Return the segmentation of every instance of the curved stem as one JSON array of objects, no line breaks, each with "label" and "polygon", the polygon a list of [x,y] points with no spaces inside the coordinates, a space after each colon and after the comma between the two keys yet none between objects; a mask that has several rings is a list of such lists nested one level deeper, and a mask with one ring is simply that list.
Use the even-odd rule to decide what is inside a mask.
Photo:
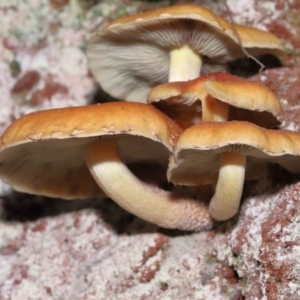
[{"label": "curved stem", "polygon": [[186,81],[194,79],[200,76],[202,64],[202,59],[201,55],[197,53],[187,45],[185,45],[177,49],[172,50],[170,53],[169,81],[169,82],[180,81]]},{"label": "curved stem", "polygon": [[218,100],[209,95],[207,95],[202,101],[202,121],[205,122],[224,122],[228,120],[229,106],[229,105]]},{"label": "curved stem", "polygon": [[226,220],[230,218],[236,214],[238,210],[243,189],[245,174],[246,156],[242,154],[236,153],[229,153],[227,152],[222,154],[220,165],[220,168],[218,180],[215,191],[215,193],[211,200],[209,208],[210,213],[212,217],[217,220]]},{"label": "curved stem", "polygon": [[86,160],[91,173],[95,180],[98,184],[108,196],[126,210],[139,217],[145,220],[163,227],[170,228],[175,228],[185,230],[198,230],[211,226],[211,219],[209,215],[208,208],[201,202],[188,198],[180,198],[176,197],[171,193],[152,186],[141,181],[133,175],[120,158],[117,149],[117,139],[113,138],[107,138],[91,143],[86,146]]}]

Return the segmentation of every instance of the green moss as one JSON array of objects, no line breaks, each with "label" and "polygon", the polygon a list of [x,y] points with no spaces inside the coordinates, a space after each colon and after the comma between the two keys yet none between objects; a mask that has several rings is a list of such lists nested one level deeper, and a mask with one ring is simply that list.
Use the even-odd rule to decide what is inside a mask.
[{"label": "green moss", "polygon": [[209,265],[212,265],[218,263],[218,261],[216,257],[212,255],[207,255],[205,258],[205,263]]},{"label": "green moss", "polygon": [[18,61],[14,59],[10,64],[10,66],[9,64],[11,74],[13,77],[17,77],[20,73],[21,71],[21,67]]}]

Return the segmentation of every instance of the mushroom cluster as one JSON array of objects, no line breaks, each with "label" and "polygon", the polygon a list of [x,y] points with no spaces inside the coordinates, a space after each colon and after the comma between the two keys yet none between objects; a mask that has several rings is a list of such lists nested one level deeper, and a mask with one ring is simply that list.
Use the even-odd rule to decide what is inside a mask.
[{"label": "mushroom cluster", "polygon": [[[226,220],[235,215],[238,210],[245,180],[257,179],[265,173],[268,162],[277,163],[291,172],[300,174],[300,134],[276,129],[283,120],[283,111],[277,96],[263,85],[226,73],[226,63],[244,55],[242,47],[254,55],[266,53],[278,54],[283,49],[280,40],[270,33],[242,25],[233,26],[204,7],[197,5],[178,5],[122,18],[113,22],[95,34],[87,49],[87,55],[92,73],[106,92],[122,101],[82,107],[55,109],[28,114],[13,122],[0,138],[0,178],[17,190],[23,192],[67,199],[108,196],[126,210],[143,219],[163,227],[187,230],[200,230],[211,226],[213,220]],[[210,184],[215,191],[208,205],[202,201],[198,186]],[[173,185],[183,186],[190,194],[178,193]]]}]

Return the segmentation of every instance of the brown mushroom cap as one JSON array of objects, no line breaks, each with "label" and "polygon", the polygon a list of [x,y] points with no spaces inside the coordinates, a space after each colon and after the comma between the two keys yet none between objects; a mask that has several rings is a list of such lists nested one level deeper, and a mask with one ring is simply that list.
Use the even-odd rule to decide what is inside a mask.
[{"label": "brown mushroom cap", "polygon": [[[164,149],[158,157],[165,165],[169,155],[168,150],[172,133],[175,137],[178,132],[177,124],[174,128],[170,128],[164,120],[168,118],[157,110],[137,103],[107,103],[99,105],[56,109],[37,112],[25,115],[10,125],[0,139],[0,178],[18,191],[68,199],[81,198],[104,195],[92,177],[86,165],[84,150],[86,144],[96,140],[100,136],[106,135],[127,133],[140,136],[144,133],[144,138],[140,137],[140,141],[133,144],[130,138],[121,142],[126,144],[131,154],[126,152],[126,160],[129,164],[133,160],[139,160],[139,155],[146,159],[147,152],[143,151],[146,141],[145,136],[163,146],[151,147],[152,151]],[[137,129],[136,123],[140,124]]]},{"label": "brown mushroom cap", "polygon": [[214,113],[218,119],[219,112],[222,120],[222,110],[228,113],[228,120],[248,121],[267,128],[273,128],[280,124],[283,120],[283,110],[279,101],[275,94],[265,86],[257,82],[246,80],[227,73],[211,73],[189,81],[164,83],[152,89],[148,96],[147,102],[154,105],[173,118],[198,123],[197,120],[209,121],[214,118]]},{"label": "brown mushroom cap", "polygon": [[290,131],[265,129],[248,122],[235,121],[229,122],[213,122],[197,124],[185,130],[178,139],[174,152],[174,157],[171,161],[168,172],[168,177],[170,181],[176,184],[180,184],[181,178],[185,178],[189,177],[191,181],[197,181],[197,176],[202,176],[206,174],[213,174],[219,171],[219,164],[220,154],[226,151],[237,152],[247,155],[247,165],[265,162],[277,163],[292,173],[300,173],[300,134]]},{"label": "brown mushroom cap", "polygon": [[145,176],[136,177],[130,170],[138,169],[143,166],[143,172],[147,174],[149,166],[158,166],[159,170],[164,169],[165,175],[167,169],[169,156],[173,148],[173,144],[182,131],[177,124],[154,107],[140,103],[119,102],[89,106],[47,110],[27,115],[14,122],[5,132],[0,141],[0,177],[18,191],[68,199],[95,196],[103,196],[103,192],[121,206],[137,216],[163,227],[190,230],[199,230],[211,225],[212,221],[208,212],[208,208],[204,203],[187,197],[183,197],[161,189],[155,183],[141,181]]},{"label": "brown mushroom cap", "polygon": [[230,218],[237,212],[242,193],[245,174],[245,168],[253,166],[258,163],[267,163],[265,162],[277,163],[292,173],[300,173],[300,135],[296,132],[277,130],[271,130],[265,129],[251,123],[234,121],[230,122],[213,122],[197,124],[185,130],[178,140],[174,152],[174,157],[170,161],[168,172],[168,179],[175,184],[194,184],[201,183],[202,177],[205,176],[213,177],[214,173],[219,173],[214,196],[212,197],[209,209],[212,217],[218,220],[225,220]]},{"label": "brown mushroom cap", "polygon": [[[87,54],[91,70],[104,90],[116,98],[145,103],[147,95],[154,86],[167,81],[171,64],[170,59],[170,53],[175,49],[179,49],[184,46],[188,47],[195,56],[201,56],[203,68],[188,75],[188,79],[194,79],[202,73],[214,72],[224,70],[224,64],[245,55],[243,52],[231,24],[202,6],[190,4],[169,7],[125,17],[118,19],[96,33],[87,48]],[[276,53],[282,51],[282,46],[280,40],[270,33],[246,26],[236,25],[242,44],[250,54]]]}]

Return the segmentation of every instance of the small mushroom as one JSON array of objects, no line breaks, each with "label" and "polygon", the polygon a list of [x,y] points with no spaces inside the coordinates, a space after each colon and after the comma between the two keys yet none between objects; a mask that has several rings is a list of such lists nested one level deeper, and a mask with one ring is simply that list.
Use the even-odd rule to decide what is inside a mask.
[{"label": "small mushroom", "polygon": [[275,94],[265,86],[257,82],[246,80],[227,73],[211,73],[200,77],[190,81],[175,82],[162,84],[152,89],[148,96],[147,102],[154,105],[173,118],[196,123],[200,121],[208,122],[213,121],[217,122],[231,120],[240,120],[252,122],[263,127],[273,128],[279,125],[283,120],[283,110],[279,101]]},{"label": "small mushroom", "polygon": [[175,184],[201,184],[202,178],[205,174],[210,178],[214,178],[215,174],[218,174],[215,191],[210,203],[209,210],[212,217],[217,220],[226,220],[235,215],[238,210],[243,188],[246,168],[250,167],[254,168],[256,164],[267,163],[267,162],[276,163],[293,173],[300,173],[300,134],[290,131],[265,129],[248,122],[230,121],[232,122],[213,122],[197,124],[185,130],[178,139],[177,144],[174,150],[174,155],[170,162],[168,173],[168,179]]},{"label": "small mushroom", "polygon": [[[15,121],[4,133],[0,140],[0,178],[18,191],[67,199],[107,195],[125,209],[146,220],[164,227],[192,230],[197,230],[210,225],[211,221],[208,211],[208,207],[199,201],[186,197],[180,197],[171,192],[163,190],[155,185],[156,179],[150,179],[145,182],[140,179],[147,177],[149,166],[152,168],[149,173],[156,169],[151,166],[157,166],[166,173],[169,157],[173,147],[173,143],[182,131],[178,125],[154,107],[145,104],[124,102],[117,102],[90,106],[55,109],[28,114]],[[137,178],[130,170],[136,171]],[[99,173],[100,168],[104,169]]]},{"label": "small mushroom", "polygon": [[240,37],[241,45],[231,24],[202,6],[191,4],[168,7],[121,18],[95,33],[87,48],[87,53],[90,69],[104,90],[115,98],[138,102],[145,102],[148,94],[152,88],[159,84],[169,81],[183,81],[197,78],[202,73],[207,73],[225,70],[228,62],[244,56],[242,46],[251,54],[276,53],[281,52],[283,48],[279,39],[272,34],[261,30],[245,26],[236,25],[236,29]]}]

